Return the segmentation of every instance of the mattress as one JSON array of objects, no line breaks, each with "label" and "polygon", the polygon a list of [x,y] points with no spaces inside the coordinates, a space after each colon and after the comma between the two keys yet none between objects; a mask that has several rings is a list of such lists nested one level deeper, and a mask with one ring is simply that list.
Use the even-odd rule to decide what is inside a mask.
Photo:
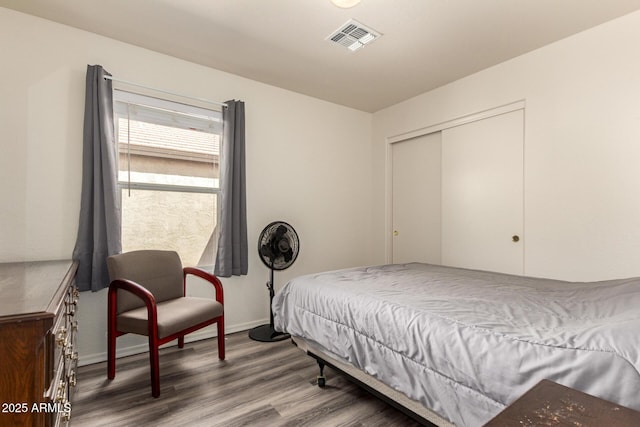
[{"label": "mattress", "polygon": [[354,268],[301,276],[287,283],[273,298],[274,327],[319,345],[332,355],[360,369],[459,426],[481,426],[542,379],[548,379],[640,411],[640,278],[586,283],[550,280],[416,263]]}]

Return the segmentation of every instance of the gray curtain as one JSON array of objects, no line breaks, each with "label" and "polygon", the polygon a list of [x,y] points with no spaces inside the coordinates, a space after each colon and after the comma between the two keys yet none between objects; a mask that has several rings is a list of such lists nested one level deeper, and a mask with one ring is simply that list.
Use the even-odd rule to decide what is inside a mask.
[{"label": "gray curtain", "polygon": [[117,186],[117,170],[116,161],[117,149],[114,139],[113,102],[112,82],[104,78],[108,73],[99,65],[87,66],[83,142],[82,187],[79,225],[77,239],[72,258],[80,262],[76,280],[77,285],[80,291],[97,291],[109,286],[109,277],[106,265],[107,256],[121,252],[121,226],[119,192]]},{"label": "gray curtain", "polygon": [[245,159],[245,125],[244,102],[233,100],[226,102],[227,107],[223,109],[223,137],[221,146],[220,183],[219,217],[218,224],[218,246],[214,274],[223,277],[229,277],[233,275],[246,275],[248,271],[248,252],[247,241]]}]

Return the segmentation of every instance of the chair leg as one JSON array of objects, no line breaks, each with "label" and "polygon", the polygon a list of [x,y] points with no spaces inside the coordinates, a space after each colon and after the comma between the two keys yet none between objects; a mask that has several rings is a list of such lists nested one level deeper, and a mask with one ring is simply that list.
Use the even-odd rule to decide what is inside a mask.
[{"label": "chair leg", "polygon": [[108,333],[108,352],[107,375],[109,380],[115,379],[115,351],[116,343],[115,334]]},{"label": "chair leg", "polygon": [[225,346],[224,323],[224,317],[222,317],[217,323],[217,331],[218,347],[219,359],[224,361],[225,357]]},{"label": "chair leg", "polygon": [[182,336],[178,338],[178,347],[180,348],[184,348],[184,336]]},{"label": "chair leg", "polygon": [[107,357],[108,361],[107,366],[107,376],[109,380],[115,379],[116,349],[116,328],[115,313],[109,313],[108,318],[108,328],[107,335],[108,346]]},{"label": "chair leg", "polygon": [[160,393],[159,366],[159,347],[158,342],[156,338],[152,336],[149,337],[150,363],[151,378],[152,388],[152,396],[155,398],[159,397]]}]

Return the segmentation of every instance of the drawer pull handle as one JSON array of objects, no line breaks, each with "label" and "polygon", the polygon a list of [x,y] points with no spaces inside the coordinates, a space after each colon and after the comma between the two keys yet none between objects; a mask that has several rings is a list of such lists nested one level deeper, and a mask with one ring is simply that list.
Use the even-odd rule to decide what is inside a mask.
[{"label": "drawer pull handle", "polygon": [[78,358],[78,352],[71,349],[67,349],[65,352],[65,357],[70,360],[76,362],[77,362]]},{"label": "drawer pull handle", "polygon": [[56,403],[61,403],[65,401],[65,396],[66,382],[62,381],[57,390],[55,400]]},{"label": "drawer pull handle", "polygon": [[66,346],[67,330],[64,326],[59,331],[56,337],[56,342],[58,346],[62,346],[62,347]]},{"label": "drawer pull handle", "polygon": [[77,381],[76,372],[74,371],[70,373],[69,379],[69,383],[71,387],[75,387],[77,385]]},{"label": "drawer pull handle", "polygon": [[72,302],[65,301],[66,311],[67,314],[74,317],[77,306],[77,302],[76,301]]}]

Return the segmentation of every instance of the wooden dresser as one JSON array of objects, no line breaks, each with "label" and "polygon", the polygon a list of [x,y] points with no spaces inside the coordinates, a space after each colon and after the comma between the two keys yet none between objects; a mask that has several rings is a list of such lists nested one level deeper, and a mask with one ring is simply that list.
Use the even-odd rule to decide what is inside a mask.
[{"label": "wooden dresser", "polygon": [[542,426],[577,427],[635,427],[640,426],[640,412],[616,404],[548,380],[543,380],[532,388],[506,408],[483,427],[537,427]]},{"label": "wooden dresser", "polygon": [[70,396],[76,381],[76,370],[78,355],[76,345],[77,322],[75,315],[78,299],[78,293],[74,280],[78,264],[71,261],[38,261],[34,262],[0,264],[0,406],[0,426],[55,426],[68,424],[71,413]]}]

